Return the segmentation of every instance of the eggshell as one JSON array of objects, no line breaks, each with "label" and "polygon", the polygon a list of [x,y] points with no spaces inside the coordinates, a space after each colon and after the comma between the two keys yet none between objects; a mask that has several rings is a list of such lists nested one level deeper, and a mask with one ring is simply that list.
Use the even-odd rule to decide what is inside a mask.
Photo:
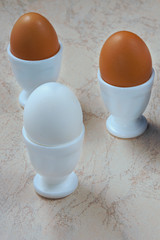
[{"label": "eggshell", "polygon": [[152,61],[150,53],[148,48],[142,39],[134,33],[126,31],[121,31],[115,33],[108,38],[104,44],[101,50],[99,61],[99,66],[102,79],[109,84],[119,87],[131,87],[139,85],[149,80],[152,72]]},{"label": "eggshell", "polygon": [[31,141],[41,145],[50,146],[56,146],[64,144],[73,140],[78,137],[81,133],[83,128],[83,117],[81,107],[79,102],[77,98],[71,90],[65,86],[59,83],[47,83],[42,85],[33,91],[28,100],[25,106],[24,113],[24,127],[28,137]]},{"label": "eggshell", "polygon": [[10,50],[12,54],[18,58],[31,61],[34,60],[40,60],[52,57],[53,56],[57,53],[60,47],[57,35],[53,27],[49,21],[44,17],[37,13],[32,12],[24,14],[20,17],[14,25],[11,33],[10,40]]}]

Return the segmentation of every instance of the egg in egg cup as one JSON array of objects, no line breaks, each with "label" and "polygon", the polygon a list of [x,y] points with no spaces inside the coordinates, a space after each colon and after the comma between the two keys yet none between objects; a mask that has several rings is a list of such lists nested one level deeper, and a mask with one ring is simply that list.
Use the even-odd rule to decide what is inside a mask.
[{"label": "egg in egg cup", "polygon": [[146,44],[137,34],[127,31],[120,31],[111,35],[105,42],[100,52],[98,76],[102,98],[105,105],[111,114],[111,115],[107,120],[106,124],[108,131],[113,135],[122,138],[132,138],[140,135],[147,129],[147,120],[142,114],[145,110],[149,101],[155,73],[152,67],[152,60],[150,52]]},{"label": "egg in egg cup", "polygon": [[7,49],[10,62],[17,81],[23,90],[19,97],[19,101],[23,108],[31,92],[40,85],[47,82],[52,82],[57,81],[60,70],[62,54],[62,45],[58,39],[57,33],[51,23],[45,17],[38,13],[33,12],[29,12],[22,15],[15,23],[12,29],[10,37],[10,43]]},{"label": "egg in egg cup", "polygon": [[56,199],[64,197],[74,192],[78,185],[78,179],[75,173],[73,172],[81,155],[85,130],[83,123],[83,116],[80,104],[78,100],[71,90],[59,83],[47,83],[40,86],[32,92],[24,108],[24,126],[22,132],[25,143],[29,154],[30,160],[34,168],[37,173],[33,181],[36,192],[43,197]]}]

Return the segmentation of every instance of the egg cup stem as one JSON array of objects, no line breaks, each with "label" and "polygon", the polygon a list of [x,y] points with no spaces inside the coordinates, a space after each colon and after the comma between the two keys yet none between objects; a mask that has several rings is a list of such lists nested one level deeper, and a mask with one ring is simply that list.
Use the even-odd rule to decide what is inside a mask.
[{"label": "egg cup stem", "polygon": [[148,124],[146,118],[143,116],[140,117],[136,119],[129,122],[126,122],[122,120],[120,120],[112,115],[110,115],[107,120],[106,122],[106,126],[109,132],[113,135],[120,138],[133,138],[138,136],[142,134],[143,134],[146,129]]},{"label": "egg cup stem", "polygon": [[77,176],[73,171],[72,173],[68,175],[65,179],[57,181],[56,183],[51,181],[50,179],[45,178],[37,173],[35,177],[33,182],[35,190],[38,194],[44,197],[53,199],[62,198],[67,196],[74,192],[78,185],[78,180]]},{"label": "egg cup stem", "polygon": [[19,101],[20,105],[24,108],[26,102],[30,94],[31,93],[28,93],[24,90],[22,90],[19,96]]}]

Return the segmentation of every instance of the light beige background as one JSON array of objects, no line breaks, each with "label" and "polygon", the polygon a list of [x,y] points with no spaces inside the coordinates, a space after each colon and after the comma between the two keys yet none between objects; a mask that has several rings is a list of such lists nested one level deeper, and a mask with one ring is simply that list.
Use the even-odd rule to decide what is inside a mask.
[{"label": "light beige background", "polygon": [[[121,1],[117,0],[109,1],[69,0],[29,0],[25,1],[19,0],[0,0],[0,239],[5,240],[75,240],[160,240],[160,81],[159,77],[160,73],[160,1],[144,0]],[[18,102],[18,96],[21,90],[14,78],[7,56],[6,49],[9,42],[10,32],[15,21],[24,13],[29,11],[36,11],[46,16],[54,26],[64,47],[62,67],[58,81],[70,87],[77,95],[83,108],[86,131],[83,155],[76,168],[76,172],[79,178],[79,187],[74,193],[65,199],[57,200],[47,200],[38,196],[34,191],[32,181],[35,173],[31,165],[20,133],[23,125],[23,111]],[[100,92],[97,80],[98,60],[101,47],[106,38],[115,31],[124,29],[135,32],[145,40],[151,51],[154,67],[158,73],[154,83],[151,99],[145,114],[149,122],[149,128],[141,137],[130,140],[123,140],[117,139],[108,134],[105,127],[105,121],[108,114],[100,97]]]}]

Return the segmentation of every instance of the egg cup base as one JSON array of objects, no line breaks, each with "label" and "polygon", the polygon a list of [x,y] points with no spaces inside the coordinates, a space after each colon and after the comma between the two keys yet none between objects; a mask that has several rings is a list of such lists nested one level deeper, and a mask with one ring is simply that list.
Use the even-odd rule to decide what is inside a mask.
[{"label": "egg cup base", "polygon": [[26,102],[29,96],[29,94],[26,94],[28,93],[24,90],[22,90],[19,96],[19,102],[22,108],[23,107],[24,108]]},{"label": "egg cup base", "polygon": [[107,120],[106,123],[107,130],[114,136],[118,137],[119,138],[134,138],[143,134],[146,129],[148,124],[146,118],[143,116],[139,117],[139,118],[132,121],[128,124],[127,124],[120,122],[116,121],[116,118],[112,115],[110,115]]},{"label": "egg cup base", "polygon": [[74,192],[78,185],[78,180],[77,176],[73,171],[71,174],[67,176],[67,177],[64,181],[59,183],[60,184],[46,184],[42,176],[38,174],[35,175],[33,182],[35,190],[38,194],[46,198],[52,199],[56,199],[63,198],[69,195]]}]

